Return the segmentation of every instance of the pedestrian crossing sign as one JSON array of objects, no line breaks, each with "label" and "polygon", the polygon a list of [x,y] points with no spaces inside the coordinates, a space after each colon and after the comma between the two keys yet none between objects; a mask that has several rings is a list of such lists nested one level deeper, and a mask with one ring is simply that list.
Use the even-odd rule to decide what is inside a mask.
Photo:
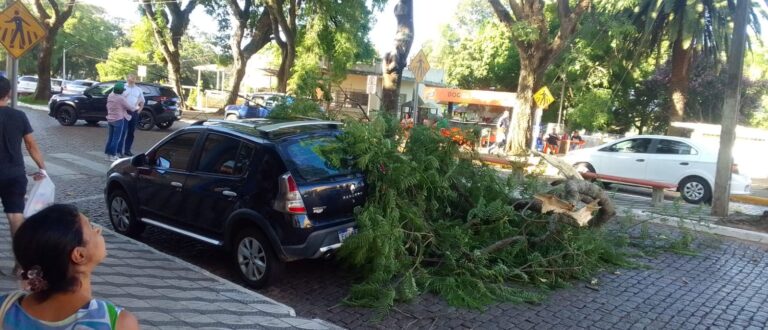
[{"label": "pedestrian crossing sign", "polygon": [[0,42],[8,51],[12,57],[18,58],[34,47],[38,42],[46,36],[46,31],[40,23],[20,1],[16,1],[0,13]]},{"label": "pedestrian crossing sign", "polygon": [[543,109],[549,106],[554,100],[554,98],[547,87],[545,86],[538,91],[534,94],[534,100],[539,107]]}]

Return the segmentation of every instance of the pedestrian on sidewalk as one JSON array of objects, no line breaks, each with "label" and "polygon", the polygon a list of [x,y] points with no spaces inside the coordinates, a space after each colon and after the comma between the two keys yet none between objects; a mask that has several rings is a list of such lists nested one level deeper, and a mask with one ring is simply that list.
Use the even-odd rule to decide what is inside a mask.
[{"label": "pedestrian on sidewalk", "polygon": [[130,112],[131,118],[128,122],[124,134],[124,141],[119,151],[123,156],[133,156],[131,150],[134,139],[134,134],[139,118],[139,113],[143,108],[145,101],[143,94],[143,90],[138,86],[136,84],[136,75],[131,73],[127,75],[126,79],[127,83],[123,94],[128,104],[132,107],[132,111]]},{"label": "pedestrian on sidewalk", "polygon": [[3,329],[140,329],[136,317],[125,309],[118,307],[107,301],[92,298],[91,275],[96,266],[102,262],[107,253],[101,227],[95,226],[73,205],[54,204],[38,212],[22,224],[13,243],[13,249],[17,260],[21,267],[19,274],[27,291],[17,291],[0,298],[4,307],[8,306],[0,319]]},{"label": "pedestrian on sidewalk", "polygon": [[38,167],[38,172],[32,174],[35,181],[45,178],[45,166],[43,156],[33,135],[33,130],[25,113],[9,106],[11,88],[10,81],[4,77],[0,77],[0,199],[9,222],[11,238],[24,220],[23,215],[25,204],[25,197],[28,181],[21,147],[22,141],[26,147],[27,151]]},{"label": "pedestrian on sidewalk", "polygon": [[112,91],[107,98],[107,114],[106,118],[108,122],[108,137],[105,149],[106,157],[108,161],[113,161],[119,159],[118,154],[121,153],[121,147],[123,144],[124,133],[127,126],[132,117],[129,113],[133,109],[122,95],[125,90],[123,82],[117,82],[114,86]]}]

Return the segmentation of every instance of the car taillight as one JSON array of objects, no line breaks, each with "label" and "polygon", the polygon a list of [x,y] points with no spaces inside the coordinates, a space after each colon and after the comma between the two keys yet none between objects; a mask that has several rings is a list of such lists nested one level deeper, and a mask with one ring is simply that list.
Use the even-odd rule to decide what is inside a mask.
[{"label": "car taillight", "polygon": [[297,185],[294,179],[290,173],[286,173],[280,177],[280,191],[283,201],[277,205],[278,210],[292,214],[306,214],[306,209]]},{"label": "car taillight", "polygon": [[734,174],[739,174],[739,170],[738,165],[739,164],[733,163],[731,168],[731,172]]}]

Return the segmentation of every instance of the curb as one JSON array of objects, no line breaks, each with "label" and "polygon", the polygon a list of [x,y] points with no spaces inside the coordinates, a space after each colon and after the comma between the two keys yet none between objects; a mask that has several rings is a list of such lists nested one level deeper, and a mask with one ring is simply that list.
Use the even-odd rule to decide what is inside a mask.
[{"label": "curb", "polygon": [[631,210],[631,214],[643,217],[647,216],[649,222],[665,225],[672,225],[678,223],[687,228],[697,231],[728,237],[735,238],[756,243],[764,244],[768,244],[768,234],[759,232],[750,231],[742,229],[723,226],[713,224],[687,220],[675,217],[662,215],[642,210]]},{"label": "curb", "polygon": [[760,206],[768,206],[768,198],[761,197],[757,196],[747,195],[731,195],[730,198],[731,201]]}]

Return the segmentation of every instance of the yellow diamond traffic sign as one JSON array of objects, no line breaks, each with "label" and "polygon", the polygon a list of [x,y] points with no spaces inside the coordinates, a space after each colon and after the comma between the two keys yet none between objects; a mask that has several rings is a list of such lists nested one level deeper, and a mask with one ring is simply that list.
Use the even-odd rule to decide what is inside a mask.
[{"label": "yellow diamond traffic sign", "polygon": [[534,94],[534,99],[537,105],[542,108],[542,109],[547,107],[549,105],[554,101],[554,98],[546,86],[544,86],[538,91]]},{"label": "yellow diamond traffic sign", "polygon": [[45,37],[46,31],[43,27],[37,20],[21,2],[17,1],[0,13],[0,42],[14,58],[18,58],[28,51],[33,48],[35,44]]},{"label": "yellow diamond traffic sign", "polygon": [[425,76],[430,69],[430,65],[426,56],[421,49],[416,56],[412,59],[408,67],[409,69],[414,75],[416,82],[422,82]]}]

